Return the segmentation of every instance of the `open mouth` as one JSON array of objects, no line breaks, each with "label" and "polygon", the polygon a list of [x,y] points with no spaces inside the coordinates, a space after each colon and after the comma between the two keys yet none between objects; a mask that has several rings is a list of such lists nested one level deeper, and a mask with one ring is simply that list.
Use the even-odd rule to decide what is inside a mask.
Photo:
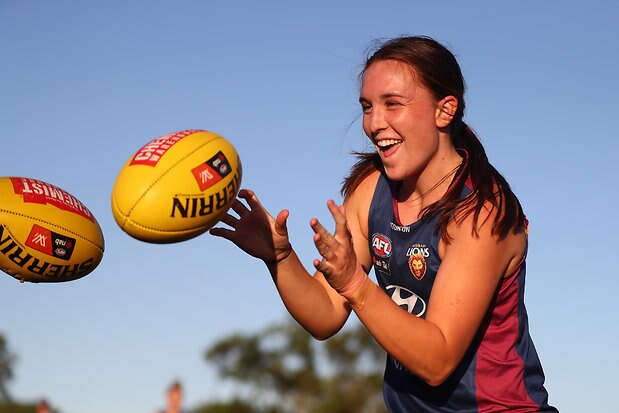
[{"label": "open mouth", "polygon": [[401,140],[393,139],[383,139],[385,140],[380,140],[376,142],[376,146],[378,147],[380,151],[387,151],[392,148],[401,143],[402,142]]}]

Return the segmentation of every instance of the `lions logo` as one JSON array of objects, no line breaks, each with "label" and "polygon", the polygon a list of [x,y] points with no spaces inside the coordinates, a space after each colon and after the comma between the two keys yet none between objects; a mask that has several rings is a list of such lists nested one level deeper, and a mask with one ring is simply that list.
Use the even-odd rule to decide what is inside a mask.
[{"label": "lions logo", "polygon": [[424,256],[420,254],[413,254],[409,256],[408,263],[410,269],[412,274],[417,280],[421,280],[425,276],[426,270],[426,262]]}]

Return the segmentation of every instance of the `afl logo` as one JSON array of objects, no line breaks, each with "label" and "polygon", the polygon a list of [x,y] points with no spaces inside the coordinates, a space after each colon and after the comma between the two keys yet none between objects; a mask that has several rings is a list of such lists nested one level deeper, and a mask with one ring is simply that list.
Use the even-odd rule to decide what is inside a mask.
[{"label": "afl logo", "polygon": [[378,256],[382,258],[386,258],[390,257],[391,253],[391,242],[389,238],[382,234],[377,233],[373,235],[372,240],[372,248],[374,253]]}]

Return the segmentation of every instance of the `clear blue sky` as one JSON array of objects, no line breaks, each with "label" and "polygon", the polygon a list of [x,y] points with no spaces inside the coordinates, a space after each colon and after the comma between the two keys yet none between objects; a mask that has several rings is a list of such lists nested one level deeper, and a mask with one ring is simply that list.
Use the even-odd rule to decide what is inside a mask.
[{"label": "clear blue sky", "polygon": [[110,192],[120,167],[143,143],[167,132],[192,128],[208,129],[227,137],[236,147],[244,164],[243,186],[255,189],[271,213],[289,207],[292,241],[309,268],[315,255],[308,221],[314,216],[327,220],[326,199],[339,199],[339,184],[353,161],[349,151],[367,148],[359,122],[357,73],[372,40],[404,34],[427,34],[449,46],[459,59],[468,84],[466,120],[479,134],[492,162],[510,181],[532,223],[526,298],[532,334],[546,372],[550,401],[563,412],[610,411],[619,404],[617,385],[619,318],[616,295],[619,284],[617,203],[619,131],[618,115],[619,7],[615,1],[424,2],[418,1],[292,1],[122,0],[90,1],[0,0],[0,176],[28,176],[52,183],[76,195],[97,217],[107,238],[103,263],[85,279],[63,284],[22,284],[0,273],[0,329],[19,358],[9,390],[22,402],[46,397],[64,413],[146,413],[163,404],[165,387],[177,377],[187,388],[187,407],[231,393],[203,360],[203,351],[217,339],[233,332],[253,332],[287,317],[264,266],[224,240],[205,235],[176,245],[149,245],[130,238],[115,225],[110,208]]}]

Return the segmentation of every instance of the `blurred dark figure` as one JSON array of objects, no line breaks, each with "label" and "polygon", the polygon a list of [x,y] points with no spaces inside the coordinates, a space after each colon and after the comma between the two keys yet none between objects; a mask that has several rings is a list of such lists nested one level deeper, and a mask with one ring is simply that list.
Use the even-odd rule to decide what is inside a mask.
[{"label": "blurred dark figure", "polygon": [[39,401],[36,406],[36,413],[52,413],[51,407],[45,399],[44,399],[40,401]]},{"label": "blurred dark figure", "polygon": [[184,413],[182,406],[183,390],[181,382],[177,380],[172,383],[168,389],[167,394],[167,404],[166,408],[158,411],[157,413]]},{"label": "blurred dark figure", "polygon": [[0,333],[0,402],[11,402],[12,400],[7,387],[8,382],[13,379],[14,366],[17,358],[9,349],[7,339]]}]

